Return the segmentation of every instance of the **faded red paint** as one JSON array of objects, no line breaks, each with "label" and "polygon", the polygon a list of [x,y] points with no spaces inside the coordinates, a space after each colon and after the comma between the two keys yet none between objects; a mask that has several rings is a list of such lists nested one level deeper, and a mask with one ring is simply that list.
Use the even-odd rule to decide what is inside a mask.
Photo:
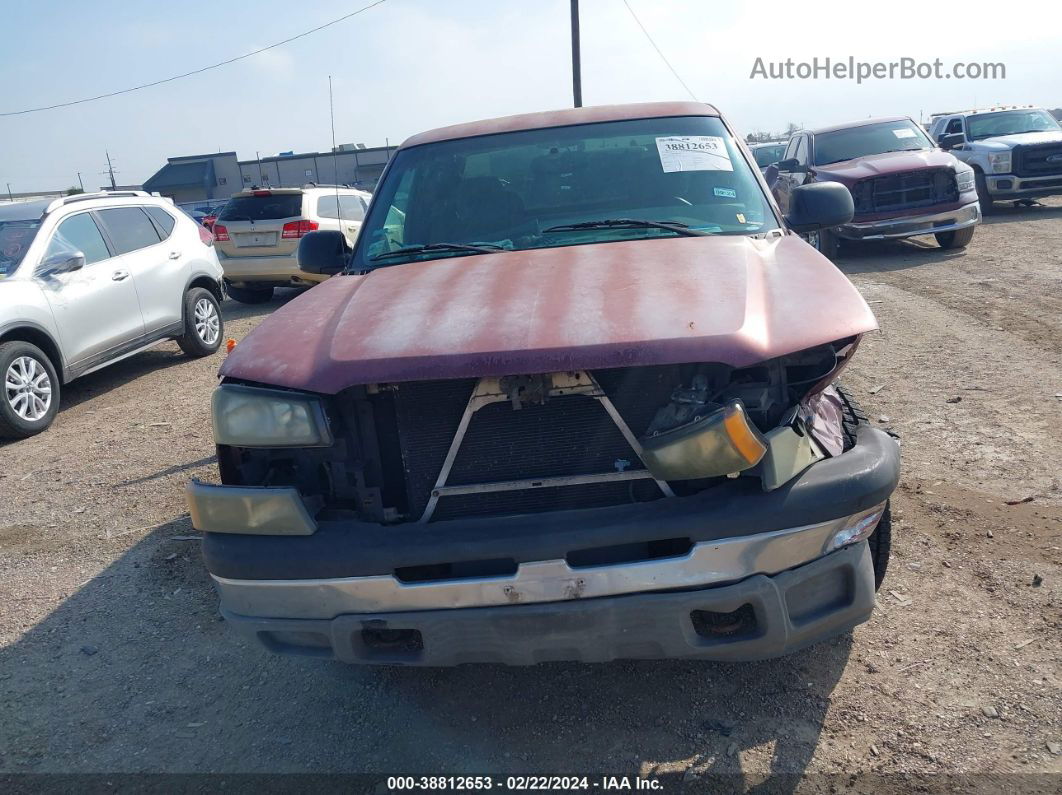
[{"label": "faded red paint", "polygon": [[873,314],[855,288],[830,262],[792,234],[766,241],[738,236],[664,238],[459,257],[384,267],[365,276],[336,276],[282,307],[239,344],[222,366],[222,376],[330,394],[358,384],[693,362],[721,362],[739,367],[877,328]]},{"label": "faded red paint", "polygon": [[709,104],[694,102],[655,102],[597,106],[524,114],[465,123],[435,129],[415,135],[406,140],[400,148],[404,148],[435,142],[477,136],[562,126],[635,119],[684,116],[720,116],[719,111]]}]

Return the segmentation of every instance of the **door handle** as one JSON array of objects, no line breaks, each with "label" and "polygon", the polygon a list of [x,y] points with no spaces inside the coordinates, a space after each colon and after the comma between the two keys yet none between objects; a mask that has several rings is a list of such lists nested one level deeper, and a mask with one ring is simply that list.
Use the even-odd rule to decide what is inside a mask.
[{"label": "door handle", "polygon": [[111,277],[113,281],[122,281],[129,278],[129,272],[125,270],[118,270],[113,272]]},{"label": "door handle", "polygon": [[179,259],[181,255],[181,251],[171,251],[169,255],[169,259],[174,260],[175,260]]}]

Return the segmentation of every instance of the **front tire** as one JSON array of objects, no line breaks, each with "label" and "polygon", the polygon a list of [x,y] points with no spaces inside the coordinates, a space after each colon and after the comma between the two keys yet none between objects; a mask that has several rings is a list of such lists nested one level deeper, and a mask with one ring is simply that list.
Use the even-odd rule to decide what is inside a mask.
[{"label": "front tire", "polygon": [[224,325],[217,299],[208,289],[196,287],[186,292],[184,306],[185,332],[177,341],[180,348],[187,355],[193,357],[203,357],[215,353],[220,346],[224,330]]},{"label": "front tire", "polygon": [[940,248],[945,249],[959,249],[964,248],[972,241],[976,227],[971,227],[963,229],[937,233],[934,235]]},{"label": "front tire", "polygon": [[60,385],[54,366],[41,349],[29,343],[20,340],[0,344],[0,427],[0,438],[25,439],[43,431],[51,425],[58,411],[60,392]]},{"label": "front tire", "polygon": [[[884,511],[875,529],[867,540],[874,571],[875,590],[880,589],[889,564],[891,545],[891,501],[886,501]],[[868,417],[841,384],[835,384],[836,389],[842,401],[842,425],[844,440],[844,452],[852,449],[855,445],[859,428],[869,423]]]},{"label": "front tire", "polygon": [[246,304],[259,304],[268,302],[273,298],[274,292],[274,287],[270,286],[261,288],[239,287],[228,285],[228,296],[238,302]]},{"label": "front tire", "polygon": [[838,253],[840,245],[840,241],[836,234],[829,229],[823,229],[816,232],[809,233],[807,237],[807,242],[831,261],[835,259]]}]

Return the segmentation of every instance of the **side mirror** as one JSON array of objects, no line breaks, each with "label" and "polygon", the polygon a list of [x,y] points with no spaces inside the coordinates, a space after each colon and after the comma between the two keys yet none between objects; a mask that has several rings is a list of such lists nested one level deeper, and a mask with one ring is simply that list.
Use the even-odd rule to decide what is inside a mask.
[{"label": "side mirror", "polygon": [[962,145],[964,142],[964,135],[961,133],[953,133],[939,136],[938,141],[940,148],[946,151]]},{"label": "side mirror", "polygon": [[802,164],[795,158],[790,158],[781,161],[775,164],[779,172],[802,173],[807,171],[807,166]]},{"label": "side mirror", "polygon": [[803,185],[793,189],[790,195],[790,211],[785,217],[786,225],[796,233],[805,233],[834,227],[850,222],[854,213],[854,203],[848,188],[838,182],[823,182]]},{"label": "side mirror", "polygon": [[299,270],[309,273],[332,275],[344,270],[349,261],[350,249],[342,232],[333,230],[310,232],[301,239],[296,254]]},{"label": "side mirror", "polygon": [[51,253],[43,259],[38,269],[38,275],[50,276],[82,269],[86,263],[86,259],[84,253],[80,251],[73,251],[68,249]]}]

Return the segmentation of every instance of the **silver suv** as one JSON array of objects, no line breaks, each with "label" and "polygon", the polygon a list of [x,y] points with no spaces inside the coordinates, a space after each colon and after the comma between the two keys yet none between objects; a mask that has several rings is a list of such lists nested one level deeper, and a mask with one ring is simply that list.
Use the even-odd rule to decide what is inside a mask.
[{"label": "silver suv", "polygon": [[1062,195],[1062,125],[1046,110],[1040,108],[1011,106],[998,108],[933,114],[928,130],[938,144],[975,170],[976,186],[982,212],[991,212],[993,201],[1021,201],[1049,195]]},{"label": "silver suv", "polygon": [[207,356],[218,350],[224,331],[219,305],[223,298],[222,272],[209,233],[168,201],[137,190],[84,195],[0,205],[0,437],[24,438],[45,430],[58,412],[60,385],[170,339],[175,340],[189,356]]},{"label": "silver suv", "polygon": [[324,186],[311,184],[300,188],[254,188],[234,194],[221,211],[213,228],[216,245],[231,297],[243,303],[261,303],[270,300],[276,286],[308,287],[326,279],[327,275],[307,273],[299,269],[295,256],[301,237],[312,231],[341,231],[351,247],[357,238],[371,194],[345,186]]}]

